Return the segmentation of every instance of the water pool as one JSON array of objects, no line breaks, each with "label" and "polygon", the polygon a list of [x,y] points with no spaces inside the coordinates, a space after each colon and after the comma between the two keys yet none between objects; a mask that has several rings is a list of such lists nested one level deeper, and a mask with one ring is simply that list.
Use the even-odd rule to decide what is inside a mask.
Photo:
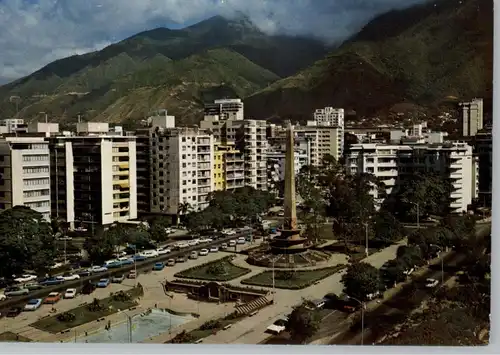
[{"label": "water pool", "polygon": [[[195,319],[192,315],[176,315],[162,309],[151,309],[151,310],[132,317],[132,342],[137,343],[149,338],[169,331],[170,327],[175,327]],[[77,338],[75,342],[84,343],[129,343],[129,326],[127,320],[126,314],[123,314],[124,322],[112,327],[108,330],[103,329],[96,333],[83,337]]]}]

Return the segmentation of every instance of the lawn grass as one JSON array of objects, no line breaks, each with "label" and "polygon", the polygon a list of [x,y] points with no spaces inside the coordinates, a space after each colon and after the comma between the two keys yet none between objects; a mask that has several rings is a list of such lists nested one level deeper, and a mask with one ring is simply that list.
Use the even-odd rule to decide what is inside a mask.
[{"label": "lawn grass", "polygon": [[[216,260],[194,267],[179,272],[174,275],[176,277],[182,278],[202,280],[213,281],[227,281],[235,279],[244,275],[252,271],[248,268],[244,268],[234,265],[231,261],[232,255],[221,259]],[[220,263],[225,268],[225,273],[218,274],[209,272],[209,269],[212,265]]]},{"label": "lawn grass", "polygon": [[[336,265],[336,266],[311,270],[281,271],[283,270],[275,271],[275,287],[285,289],[302,289],[312,285],[316,282],[340,271],[346,267],[346,265]],[[240,282],[243,284],[268,287],[273,287],[273,271],[265,271]]]},{"label": "lawn grass", "polygon": [[118,312],[120,310],[125,310],[137,306],[136,298],[142,295],[142,288],[138,287],[125,292],[131,296],[131,300],[120,300],[114,299],[112,296],[98,301],[102,307],[102,309],[98,311],[91,311],[89,308],[89,304],[83,305],[63,313],[71,313],[75,315],[75,319],[72,321],[62,321],[58,319],[59,314],[44,318],[31,324],[32,327],[54,334],[60,332],[91,322]]},{"label": "lawn grass", "polygon": [[21,335],[19,335],[9,331],[1,333],[0,334],[0,342],[32,342],[32,340],[28,338]]}]

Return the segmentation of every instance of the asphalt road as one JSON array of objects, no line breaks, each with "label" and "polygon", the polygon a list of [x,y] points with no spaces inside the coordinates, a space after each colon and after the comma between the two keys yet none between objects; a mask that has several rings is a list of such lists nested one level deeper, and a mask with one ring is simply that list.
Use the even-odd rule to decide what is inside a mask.
[{"label": "asphalt road", "polygon": [[165,261],[171,258],[175,258],[179,256],[184,256],[188,257],[191,251],[204,249],[214,245],[219,245],[230,240],[238,238],[242,233],[215,240],[211,242],[186,248],[153,258],[149,258],[146,260],[141,262],[137,262],[136,266],[133,264],[114,269],[110,269],[106,272],[98,273],[72,281],[67,281],[59,285],[47,286],[42,289],[30,292],[28,295],[22,296],[16,296],[8,299],[0,303],[0,313],[4,314],[5,310],[13,307],[24,306],[29,299],[44,298],[51,292],[62,292],[69,288],[75,288],[80,289],[82,286],[90,281],[93,282],[103,278],[109,278],[115,275],[125,274],[136,268],[138,271],[152,268],[155,263]]},{"label": "asphalt road", "polygon": [[[441,283],[442,279],[446,282],[459,269],[461,264],[465,259],[465,255],[456,253],[452,253],[444,265],[444,275],[441,271],[441,264],[431,268],[420,277],[415,278],[413,282],[392,298],[386,301],[373,311],[365,314],[363,342],[366,346],[373,343],[388,332],[395,325],[405,320],[412,311],[417,308],[425,299],[430,297],[436,288],[428,288],[425,286],[427,278],[432,278],[437,280]],[[361,344],[362,334],[361,323],[359,314],[357,320],[345,331],[334,338],[329,344],[342,345],[357,345]]]}]

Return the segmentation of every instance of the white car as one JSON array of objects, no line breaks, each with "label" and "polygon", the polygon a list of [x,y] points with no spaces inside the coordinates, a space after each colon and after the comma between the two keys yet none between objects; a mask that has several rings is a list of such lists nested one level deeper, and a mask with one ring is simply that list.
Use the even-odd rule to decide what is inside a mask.
[{"label": "white car", "polygon": [[165,232],[166,234],[170,234],[174,232],[173,231],[171,228],[165,228]]},{"label": "white car", "polygon": [[201,249],[199,253],[199,256],[205,256],[209,254],[209,250],[207,249]]},{"label": "white car", "polygon": [[281,318],[280,318],[271,325],[266,328],[266,332],[277,335],[284,331],[286,328],[287,319]]},{"label": "white car", "polygon": [[15,282],[20,283],[24,283],[32,281],[34,281],[38,278],[37,277],[36,275],[25,274],[18,277],[17,276],[14,280]]},{"label": "white car", "polygon": [[158,254],[159,255],[163,255],[167,254],[171,252],[171,249],[169,248],[160,248],[156,250]]},{"label": "white car", "polygon": [[146,258],[153,258],[158,256],[159,255],[157,251],[155,250],[147,250],[142,252],[138,254]]},{"label": "white car", "polygon": [[222,250],[226,250],[228,247],[229,246],[225,243],[222,243],[220,249]]},{"label": "white car", "polygon": [[229,236],[231,235],[235,235],[236,233],[236,231],[234,230],[226,229],[222,231],[222,234]]},{"label": "white car", "polygon": [[439,281],[435,279],[429,278],[427,279],[426,280],[426,285],[424,285],[428,288],[433,288],[438,285]]},{"label": "white car", "polygon": [[189,246],[195,246],[199,244],[199,240],[197,239],[190,241],[188,243]]},{"label": "white car", "polygon": [[237,243],[237,241],[235,240],[230,240],[229,243],[229,247],[235,247]]},{"label": "white car", "polygon": [[108,271],[108,268],[103,266],[93,266],[87,270],[91,273],[95,273],[104,272]]},{"label": "white car", "polygon": [[189,244],[184,242],[185,243],[180,243],[176,246],[179,246],[177,247],[181,249],[189,247]]},{"label": "white car", "polygon": [[74,288],[71,288],[67,289],[64,295],[64,298],[67,299],[71,299],[75,297],[76,295],[77,290]]},{"label": "white car", "polygon": [[211,246],[210,248],[210,252],[217,252],[219,251],[219,247],[217,246]]},{"label": "white car", "polygon": [[246,242],[245,238],[243,237],[239,237],[237,241],[237,244],[245,244]]},{"label": "white car", "polygon": [[8,297],[4,294],[0,294],[0,302],[3,301],[5,301],[7,298]]},{"label": "white car", "polygon": [[61,277],[65,280],[63,281],[71,281],[80,279],[80,276],[77,274],[66,274],[68,275],[64,275]]}]

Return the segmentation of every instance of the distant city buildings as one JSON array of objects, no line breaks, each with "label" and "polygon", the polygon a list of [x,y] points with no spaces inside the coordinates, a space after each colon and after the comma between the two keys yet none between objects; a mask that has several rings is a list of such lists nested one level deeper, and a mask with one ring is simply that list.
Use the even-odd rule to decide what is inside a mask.
[{"label": "distant city buildings", "polygon": [[[20,119],[0,120],[0,210],[23,204],[41,213],[48,220],[54,218],[68,222],[71,228],[108,225],[152,214],[180,215],[189,211],[200,211],[208,206],[210,193],[217,191],[229,191],[246,186],[275,193],[280,192],[285,170],[285,127],[262,120],[245,119],[243,102],[238,99],[222,99],[205,105],[205,115],[199,127],[176,127],[175,118],[165,110],[156,111],[144,122],[146,126],[131,132],[124,132],[120,126],[110,128],[108,123],[92,122],[77,122],[76,132],[60,132],[59,125],[48,121],[26,124]],[[349,132],[359,143],[351,143],[346,152],[344,145],[345,126],[343,109],[328,107],[315,110],[305,125],[294,123],[295,167],[296,175],[304,165],[320,166],[325,155],[345,161],[347,173],[371,173],[385,183],[385,194],[379,195],[375,189],[371,192],[380,205],[388,195],[396,192],[406,178],[417,173],[434,172],[448,179],[454,188],[450,196],[450,212],[464,213],[473,202],[491,207],[492,163],[492,138],[491,127],[482,128],[482,99],[461,104],[464,136],[472,137],[468,143],[447,140],[447,133],[432,131],[424,121],[405,128],[387,127],[351,128]]]}]

